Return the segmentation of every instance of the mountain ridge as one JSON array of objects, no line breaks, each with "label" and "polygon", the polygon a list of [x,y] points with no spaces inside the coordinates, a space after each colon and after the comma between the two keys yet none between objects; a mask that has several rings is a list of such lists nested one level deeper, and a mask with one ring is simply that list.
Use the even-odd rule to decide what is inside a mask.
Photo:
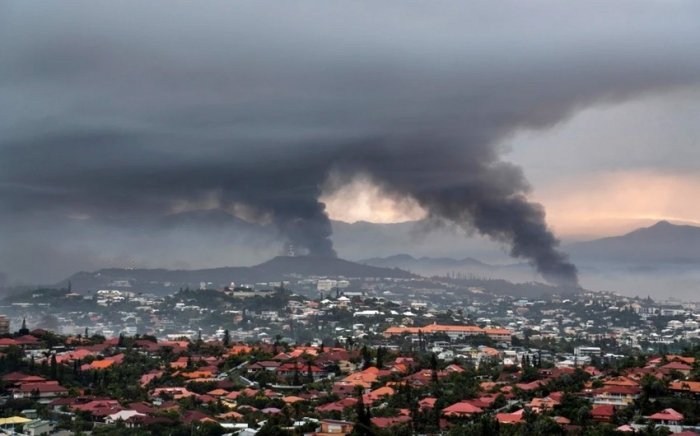
[{"label": "mountain ridge", "polygon": [[231,282],[242,283],[253,283],[285,280],[295,276],[348,277],[413,278],[414,274],[402,270],[370,266],[338,258],[329,258],[302,256],[295,257],[278,256],[258,265],[238,267],[230,266],[201,269],[175,269],[157,268],[153,269],[139,268],[106,268],[91,272],[79,272],[60,283],[63,284],[70,282],[73,289],[77,291],[84,291],[114,287],[114,282],[129,282],[130,286],[147,291],[162,291],[167,288],[196,287],[201,282],[210,282],[217,286],[227,285]]},{"label": "mountain ridge", "polygon": [[700,264],[700,227],[688,225],[673,224],[666,220],[662,220],[650,226],[636,229],[621,235],[602,238],[568,244],[565,247],[575,261],[588,261],[592,260],[631,263]]}]

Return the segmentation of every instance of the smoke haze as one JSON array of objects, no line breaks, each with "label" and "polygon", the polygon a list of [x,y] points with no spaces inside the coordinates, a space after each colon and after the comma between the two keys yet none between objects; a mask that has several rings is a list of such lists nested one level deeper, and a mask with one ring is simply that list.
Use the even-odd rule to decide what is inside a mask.
[{"label": "smoke haze", "polygon": [[[588,2],[572,6],[554,2],[461,3],[377,2],[211,3],[149,2],[33,4],[19,1],[0,5],[0,225],[0,266],[11,278],[27,280],[59,279],[69,271],[128,261],[149,241],[165,254],[146,263],[213,260],[220,264],[255,260],[279,250],[280,241],[289,241],[303,254],[335,256],[330,222],[319,196],[359,177],[367,178],[389,196],[411,199],[427,211],[431,223],[455,223],[507,246],[511,255],[529,261],[545,279],[556,283],[577,284],[577,273],[546,224],[544,208],[528,199],[530,188],[521,169],[502,159],[504,141],[522,129],[547,129],[569,118],[582,108],[628,100],[647,93],[696,84],[700,76],[698,2]],[[218,235],[231,238],[231,253],[224,259],[206,254],[206,235],[197,240],[197,211],[217,212],[251,227],[249,235]]]}]

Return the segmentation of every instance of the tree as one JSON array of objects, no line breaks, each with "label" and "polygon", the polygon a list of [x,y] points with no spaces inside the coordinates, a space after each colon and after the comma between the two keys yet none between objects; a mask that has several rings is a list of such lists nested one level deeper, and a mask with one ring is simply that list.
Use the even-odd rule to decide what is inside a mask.
[{"label": "tree", "polygon": [[437,372],[438,366],[437,357],[435,353],[432,353],[430,361],[431,371],[431,381],[435,384],[437,384],[438,380],[438,376]]},{"label": "tree", "polygon": [[355,425],[351,434],[357,436],[367,436],[374,435],[371,426],[371,416],[368,408],[365,406],[363,398],[363,389],[358,385],[355,390],[356,390],[357,401],[356,406],[356,418]]},{"label": "tree", "polygon": [[363,361],[363,369],[366,369],[370,367],[372,362],[371,354],[367,346],[365,345],[364,344],[361,350],[361,354]]},{"label": "tree", "polygon": [[25,335],[29,334],[29,330],[26,325],[26,320],[27,319],[23,318],[22,325],[18,332],[20,336],[21,335]]},{"label": "tree", "polygon": [[50,370],[51,378],[52,380],[56,380],[58,379],[56,355],[52,353],[50,363]]},{"label": "tree", "polygon": [[312,369],[312,364],[310,360],[308,361],[307,362],[307,377],[308,383],[312,383],[314,381]]},{"label": "tree", "polygon": [[294,369],[293,376],[292,385],[297,386],[301,385],[298,366],[297,361],[295,361],[294,364]]},{"label": "tree", "polygon": [[225,329],[223,339],[223,344],[225,347],[229,347],[230,343],[230,333],[228,329]]},{"label": "tree", "polygon": [[218,423],[207,421],[202,421],[204,422],[193,423],[191,433],[192,435],[213,436],[219,436],[227,432]]},{"label": "tree", "polygon": [[376,365],[378,369],[380,369],[384,366],[383,363],[383,358],[386,352],[385,348],[381,346],[377,348],[376,355]]}]

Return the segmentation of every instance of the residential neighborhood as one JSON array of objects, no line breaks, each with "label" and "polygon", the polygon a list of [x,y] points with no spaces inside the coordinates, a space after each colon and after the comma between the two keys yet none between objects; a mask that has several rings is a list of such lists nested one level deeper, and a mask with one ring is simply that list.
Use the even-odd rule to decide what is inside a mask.
[{"label": "residential neighborhood", "polygon": [[[697,342],[699,314],[694,306],[590,292],[563,296],[551,295],[534,298],[494,294],[471,288],[458,292],[456,284],[444,280],[429,283],[444,290],[425,299],[427,281],[362,284],[352,284],[316,296],[287,283],[265,290],[263,296],[233,298],[227,289],[184,290],[169,297],[98,292],[97,300],[65,290],[40,291],[23,300],[10,299],[7,308],[26,317],[9,323],[11,331],[0,338],[0,372],[2,379],[0,430],[37,434],[224,434],[257,435],[427,434],[441,435],[498,434],[692,434],[700,429],[700,347]],[[42,320],[44,305],[50,305],[60,325],[57,332],[31,325]],[[81,318],[64,311],[77,304],[96,308]],[[184,312],[193,318],[175,332]],[[205,320],[221,320],[221,324],[207,329]]]}]

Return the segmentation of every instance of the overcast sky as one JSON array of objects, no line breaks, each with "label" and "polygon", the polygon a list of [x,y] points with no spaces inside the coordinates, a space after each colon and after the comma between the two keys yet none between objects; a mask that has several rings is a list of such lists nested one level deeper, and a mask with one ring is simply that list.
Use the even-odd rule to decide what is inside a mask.
[{"label": "overcast sky", "polygon": [[[547,224],[559,237],[578,238],[610,234],[659,219],[700,223],[698,160],[700,147],[700,3],[696,1],[637,1],[563,3],[558,1],[454,2],[400,1],[300,2],[52,2],[3,1],[0,5],[0,238],[0,270],[28,269],[40,252],[64,253],[68,242],[110,232],[120,236],[168,215],[201,210],[218,210],[248,221],[273,225],[285,237],[317,253],[333,253],[327,217],[347,220],[394,221],[430,217],[459,222],[511,247],[514,255],[537,263],[556,252]],[[519,238],[518,222],[537,227],[537,248]],[[506,204],[524,217],[502,222],[486,209],[503,211]],[[109,255],[131,257],[128,244]],[[167,240],[185,236],[171,230]],[[93,232],[81,236],[80,226]]]}]

